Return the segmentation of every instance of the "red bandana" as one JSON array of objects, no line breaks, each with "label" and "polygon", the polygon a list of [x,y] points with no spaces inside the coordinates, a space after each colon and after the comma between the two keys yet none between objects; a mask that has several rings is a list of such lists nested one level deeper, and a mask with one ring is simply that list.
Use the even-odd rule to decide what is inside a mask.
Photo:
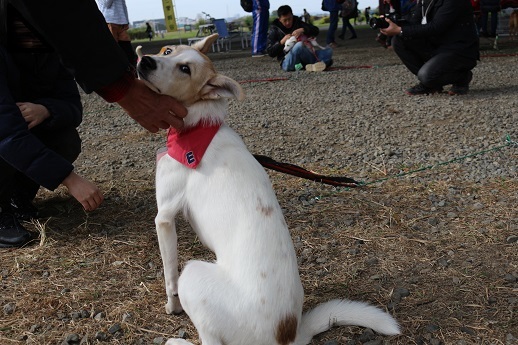
[{"label": "red bandana", "polygon": [[218,131],[221,125],[207,126],[200,125],[184,131],[179,132],[171,127],[168,132],[167,143],[167,151],[170,156],[187,167],[194,169],[198,166],[207,148]]}]

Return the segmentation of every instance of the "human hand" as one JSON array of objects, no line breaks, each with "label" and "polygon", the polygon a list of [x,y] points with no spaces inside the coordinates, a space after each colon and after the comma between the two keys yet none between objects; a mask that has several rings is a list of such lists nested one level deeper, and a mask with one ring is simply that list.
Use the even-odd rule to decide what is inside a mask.
[{"label": "human hand", "polygon": [[304,29],[302,28],[298,28],[300,29],[297,29],[292,32],[292,36],[295,36],[297,38],[303,34],[304,33]]},{"label": "human hand", "polygon": [[281,40],[280,43],[284,45],[292,36],[291,34],[289,34],[285,35]]},{"label": "human hand", "polygon": [[95,184],[83,178],[74,172],[72,172],[63,180],[62,184],[66,186],[70,194],[78,201],[82,204],[83,208],[87,211],[92,211],[96,209],[103,201],[104,197],[102,193]]},{"label": "human hand", "polygon": [[389,23],[389,25],[387,28],[381,29],[379,31],[387,36],[395,36],[400,34],[402,29],[401,28],[401,27],[396,24],[389,19],[385,17],[385,21]]},{"label": "human hand", "polygon": [[30,129],[38,125],[50,116],[50,113],[46,107],[42,105],[28,102],[17,102],[16,105],[18,106],[21,113],[24,119],[28,124],[28,128]]},{"label": "human hand", "polygon": [[183,119],[187,114],[187,110],[180,102],[169,96],[161,95],[153,91],[140,80],[135,80],[128,92],[121,100],[117,102],[132,118],[149,131],[154,133],[161,129],[165,129],[172,127],[180,130],[183,126]]}]

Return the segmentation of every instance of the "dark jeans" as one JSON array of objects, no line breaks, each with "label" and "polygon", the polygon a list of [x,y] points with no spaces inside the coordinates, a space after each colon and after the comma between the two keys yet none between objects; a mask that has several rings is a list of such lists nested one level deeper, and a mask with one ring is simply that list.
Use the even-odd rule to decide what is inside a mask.
[{"label": "dark jeans", "polygon": [[351,32],[352,37],[357,37],[356,32],[353,26],[351,25],[350,20],[349,18],[342,17],[342,27],[341,36],[344,37],[347,29],[348,27]]},{"label": "dark jeans", "polygon": [[[13,195],[19,195],[32,201],[39,189],[39,185],[15,169],[9,164],[0,158],[0,204],[8,203]],[[71,163],[75,161],[81,151],[81,140],[76,128],[60,129],[59,133],[44,131],[37,131],[37,127],[31,132],[48,147],[66,159]]]},{"label": "dark jeans", "polygon": [[330,11],[330,18],[329,29],[327,33],[326,40],[326,44],[335,43],[335,33],[337,29],[339,17],[338,15],[338,11]]},{"label": "dark jeans", "polygon": [[[498,23],[498,10],[482,10],[481,12],[482,16],[481,31],[482,34],[490,35],[491,36],[495,36],[496,34],[497,27]],[[488,17],[489,13],[491,17],[491,24],[490,22],[491,31],[488,31]]]},{"label": "dark jeans", "polygon": [[396,35],[392,40],[392,45],[396,53],[403,63],[411,72],[417,76],[419,81],[428,88],[439,88],[445,85],[454,84],[463,84],[468,79],[469,73],[477,64],[476,60],[464,57],[455,52],[451,52],[433,53],[431,49],[425,41],[409,40],[404,40]]}]

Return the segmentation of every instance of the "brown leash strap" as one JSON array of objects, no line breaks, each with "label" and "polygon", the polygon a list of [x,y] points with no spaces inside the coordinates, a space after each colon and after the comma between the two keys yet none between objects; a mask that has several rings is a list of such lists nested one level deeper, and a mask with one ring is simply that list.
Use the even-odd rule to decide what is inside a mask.
[{"label": "brown leash strap", "polygon": [[256,159],[262,166],[266,168],[313,181],[335,186],[352,187],[352,188],[361,186],[361,183],[356,181],[352,178],[346,177],[327,176],[314,173],[303,168],[292,164],[286,163],[278,162],[269,157],[261,155],[253,155]]}]

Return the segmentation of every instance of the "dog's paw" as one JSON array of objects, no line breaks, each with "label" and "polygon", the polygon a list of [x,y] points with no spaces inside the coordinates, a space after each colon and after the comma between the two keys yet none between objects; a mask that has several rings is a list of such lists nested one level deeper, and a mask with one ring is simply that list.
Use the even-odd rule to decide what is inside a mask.
[{"label": "dog's paw", "polygon": [[167,304],[165,305],[166,313],[169,314],[179,314],[183,312],[183,308],[180,301],[178,296],[173,296],[173,298],[168,300]]}]

